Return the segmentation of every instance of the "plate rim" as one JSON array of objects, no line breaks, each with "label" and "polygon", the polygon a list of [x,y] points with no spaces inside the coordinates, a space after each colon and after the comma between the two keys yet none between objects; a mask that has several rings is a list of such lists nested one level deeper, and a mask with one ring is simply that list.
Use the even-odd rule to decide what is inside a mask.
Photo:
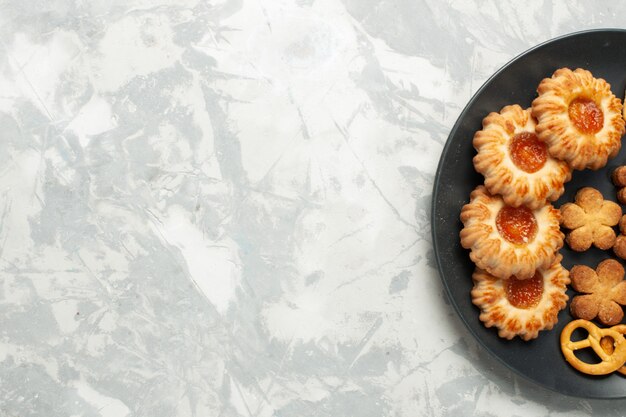
[{"label": "plate rim", "polygon": [[449,152],[452,145],[452,140],[469,110],[474,104],[482,93],[493,81],[499,75],[521,58],[535,51],[562,40],[595,33],[626,33],[626,28],[594,28],[572,32],[548,39],[533,46],[516,55],[495,71],[492,75],[487,78],[471,97],[457,118],[448,135],[440,156],[434,178],[430,208],[431,236],[438,274],[444,288],[448,300],[455,310],[457,317],[461,320],[465,327],[482,348],[492,357],[496,359],[510,371],[537,386],[558,394],[574,398],[613,400],[618,400],[626,398],[626,392],[621,396],[605,397],[593,395],[580,395],[564,392],[524,374],[515,368],[489,348],[475,332],[453,298],[451,290],[444,276],[442,263],[437,242],[437,228],[436,215],[438,206],[439,184],[444,160]]}]

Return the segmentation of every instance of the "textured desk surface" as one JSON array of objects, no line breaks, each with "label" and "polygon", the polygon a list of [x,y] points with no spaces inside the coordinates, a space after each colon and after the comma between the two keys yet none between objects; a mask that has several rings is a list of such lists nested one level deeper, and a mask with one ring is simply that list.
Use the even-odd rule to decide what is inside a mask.
[{"label": "textured desk surface", "polygon": [[540,2],[376,0],[178,0],[57,1],[0,3],[0,416],[284,416],[558,416],[623,415],[624,401],[585,401],[553,394],[515,376],[481,350],[450,307],[435,269],[430,237],[429,210],[434,172],[449,131],[468,99],[495,70],[529,47],[559,35],[591,27],[624,27],[626,6],[604,1]]}]

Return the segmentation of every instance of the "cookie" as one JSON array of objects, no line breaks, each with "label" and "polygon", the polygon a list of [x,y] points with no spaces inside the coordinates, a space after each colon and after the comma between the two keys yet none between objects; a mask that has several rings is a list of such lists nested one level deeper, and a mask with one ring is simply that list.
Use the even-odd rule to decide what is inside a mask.
[{"label": "cookie", "polygon": [[537,120],[536,132],[538,139],[546,143],[552,157],[566,161],[573,169],[580,170],[588,168],[596,170],[606,165],[608,159],[617,155],[621,146],[621,138],[625,131],[621,100],[612,94],[609,83],[600,78],[594,78],[590,71],[582,69],[572,70],[568,68],[560,68],[549,78],[543,79],[537,89],[538,97],[532,101],[532,114]]},{"label": "cookie", "polygon": [[510,339],[517,336],[524,340],[530,340],[536,338],[541,330],[550,330],[557,322],[558,312],[565,308],[568,298],[566,294],[566,288],[570,281],[568,271],[560,265],[561,257],[560,254],[549,268],[539,268],[531,279],[519,280],[514,277],[503,279],[497,278],[483,270],[477,268],[472,277],[474,284],[471,294],[473,304],[480,308],[481,312],[479,317],[486,327],[497,327],[499,337]]},{"label": "cookie", "polygon": [[533,277],[537,268],[548,268],[554,261],[557,251],[563,246],[563,234],[559,229],[560,212],[549,204],[534,210],[521,206],[516,208],[505,204],[501,196],[490,194],[484,186],[479,186],[470,194],[470,202],[462,208],[460,218],[464,226],[460,233],[461,246],[470,250],[470,258],[478,267],[499,278],[507,278],[514,275],[519,279],[528,279]]},{"label": "cookie", "polygon": [[577,192],[574,203],[567,203],[560,207],[562,225],[567,229],[571,230],[566,236],[566,241],[572,250],[581,252],[587,250],[593,245],[603,250],[610,249],[616,241],[616,235],[612,227],[618,223],[622,215],[622,210],[618,204],[604,199],[599,191],[590,187],[585,187]]},{"label": "cookie", "polygon": [[475,169],[485,177],[485,185],[491,194],[500,194],[507,205],[517,207],[524,205],[532,209],[539,208],[548,202],[557,200],[564,193],[564,183],[571,179],[571,169],[568,164],[549,156],[546,144],[538,140],[535,134],[535,122],[529,109],[524,110],[518,105],[508,105],[498,113],[493,112],[483,119],[483,128],[474,134],[473,145],[477,152],[473,160]]},{"label": "cookie", "polygon": [[615,243],[613,247],[613,251],[615,255],[622,259],[626,259],[626,215],[623,215],[619,222],[620,235],[617,236]]},{"label": "cookie", "polygon": [[603,324],[611,326],[619,323],[624,315],[621,305],[626,305],[626,281],[623,280],[625,271],[621,263],[613,259],[607,259],[599,263],[595,271],[590,267],[582,265],[575,265],[570,272],[571,284],[574,290],[584,294],[573,297],[570,307],[570,311],[575,318],[590,320],[596,318]]},{"label": "cookie", "polygon": [[622,204],[626,204],[626,166],[618,166],[612,173],[611,179],[615,186],[618,187],[617,198]]}]

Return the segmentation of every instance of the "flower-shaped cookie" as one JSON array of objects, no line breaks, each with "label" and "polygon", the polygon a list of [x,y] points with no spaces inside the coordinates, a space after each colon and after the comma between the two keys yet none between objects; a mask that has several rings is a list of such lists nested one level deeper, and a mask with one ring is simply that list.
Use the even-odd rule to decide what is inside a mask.
[{"label": "flower-shaped cookie", "polygon": [[538,96],[532,103],[532,115],[537,119],[536,134],[539,140],[547,144],[549,152],[554,158],[564,160],[574,169],[579,170],[587,168],[595,170],[605,166],[608,159],[616,156],[621,148],[621,138],[625,131],[622,101],[612,93],[610,84],[601,78],[595,78],[588,70],[562,68],[555,71],[551,78],[544,78],[537,88]]},{"label": "flower-shaped cookie", "polygon": [[617,203],[603,199],[602,194],[596,189],[586,186],[577,192],[574,203],[567,203],[561,206],[561,224],[572,231],[566,237],[566,241],[572,250],[581,252],[589,249],[592,244],[597,247],[604,250],[611,248],[615,243],[616,235],[612,227],[618,223],[622,215],[622,210]]},{"label": "flower-shaped cookie", "polygon": [[619,224],[620,234],[616,239],[615,243],[613,247],[613,250],[616,255],[617,256],[622,259],[626,259],[626,214],[620,220]]},{"label": "flower-shaped cookie", "polygon": [[611,177],[613,182],[615,186],[619,188],[617,194],[618,202],[619,200],[622,204],[626,204],[626,165],[623,165],[616,168],[613,172]]},{"label": "flower-shaped cookie", "polygon": [[621,305],[626,305],[626,281],[623,280],[625,271],[621,263],[613,259],[607,259],[599,263],[595,271],[588,266],[576,265],[570,271],[571,286],[578,292],[586,294],[574,296],[570,306],[571,313],[574,317],[589,320],[596,318],[605,325],[611,326],[621,322],[624,315]]},{"label": "flower-shaped cookie", "polygon": [[540,331],[552,329],[558,320],[558,313],[566,307],[568,297],[566,293],[567,286],[570,282],[569,273],[561,264],[562,257],[559,253],[549,268],[539,267],[532,278],[524,280],[519,280],[514,277],[503,279],[494,276],[477,267],[472,277],[474,285],[471,291],[472,303],[479,307],[481,311],[479,318],[487,327],[497,327],[499,337],[509,339],[518,336],[524,340],[529,340],[538,337]]},{"label": "flower-shaped cookie", "polygon": [[536,121],[532,118],[530,109],[524,109],[516,104],[506,106],[498,113],[493,112],[483,119],[483,129],[475,133],[473,143],[477,153],[473,160],[475,169],[485,176],[485,185],[491,194],[500,194],[506,204],[515,207],[525,205],[531,209],[539,209],[548,202],[557,200],[564,193],[564,183],[571,179],[571,169],[566,162],[554,158],[549,155],[546,144],[538,140],[535,134]]},{"label": "flower-shaped cookie", "polygon": [[460,216],[463,226],[460,235],[461,247],[470,250],[469,256],[476,266],[499,278],[506,279],[513,275],[520,280],[529,279],[533,277],[537,268],[548,268],[556,258],[558,250],[562,247],[564,236],[559,227],[560,212],[549,203],[539,209],[531,210],[525,206],[515,208],[505,204],[501,196],[490,194],[482,184],[472,191],[469,203],[463,206]]}]

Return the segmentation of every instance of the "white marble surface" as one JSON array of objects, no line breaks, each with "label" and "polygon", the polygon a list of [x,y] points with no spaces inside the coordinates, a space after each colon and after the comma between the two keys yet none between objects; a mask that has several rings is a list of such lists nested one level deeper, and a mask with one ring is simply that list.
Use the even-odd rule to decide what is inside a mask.
[{"label": "white marble surface", "polygon": [[86,0],[0,1],[0,416],[45,416],[281,416],[623,416],[626,401],[586,401],[556,395],[515,376],[481,350],[451,310],[434,267],[428,211],[435,168],[450,129],[468,99],[496,69],[527,48],[555,36],[587,28],[626,26],[626,4],[606,1],[534,2],[407,0]]}]

